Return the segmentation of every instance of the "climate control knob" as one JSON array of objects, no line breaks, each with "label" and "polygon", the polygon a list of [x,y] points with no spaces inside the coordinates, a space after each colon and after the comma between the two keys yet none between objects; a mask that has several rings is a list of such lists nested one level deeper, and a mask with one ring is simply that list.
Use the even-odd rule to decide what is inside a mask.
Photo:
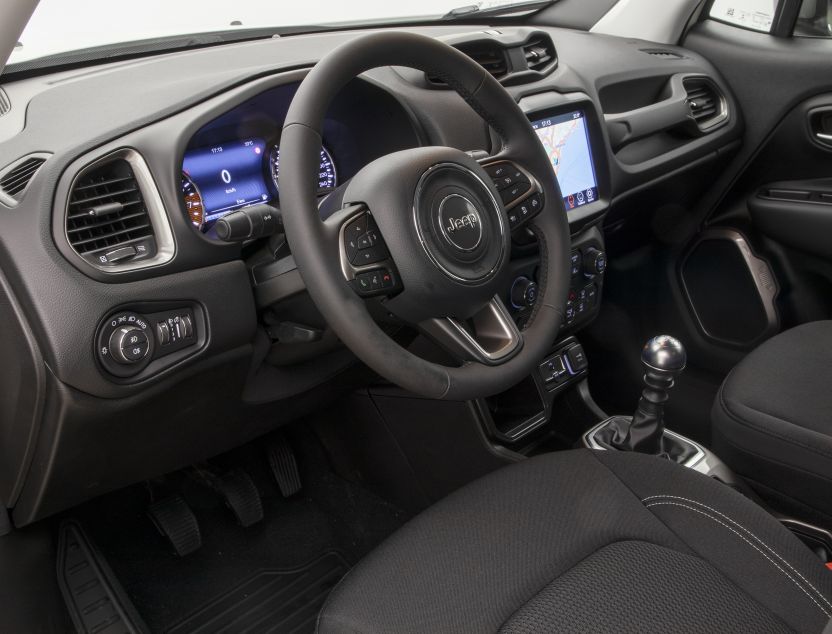
[{"label": "climate control knob", "polygon": [[513,283],[510,294],[512,306],[517,309],[531,308],[535,304],[538,294],[538,287],[535,282],[525,277],[518,277]]},{"label": "climate control knob", "polygon": [[593,276],[603,274],[606,268],[607,262],[605,252],[595,248],[589,248],[583,251],[583,266],[585,274],[589,276]]},{"label": "climate control knob", "polygon": [[116,328],[112,333],[109,340],[109,348],[112,359],[121,364],[131,364],[139,362],[147,356],[150,346],[147,336],[141,328],[135,325],[126,325]]}]

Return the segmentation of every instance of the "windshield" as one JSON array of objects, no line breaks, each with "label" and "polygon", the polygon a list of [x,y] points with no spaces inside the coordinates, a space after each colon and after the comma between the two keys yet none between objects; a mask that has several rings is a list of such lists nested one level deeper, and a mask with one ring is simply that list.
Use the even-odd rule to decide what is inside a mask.
[{"label": "windshield", "polygon": [[528,4],[528,0],[488,0],[477,2],[462,0],[308,0],[264,2],[260,0],[144,0],[129,2],[122,0],[41,0],[8,61],[9,65],[76,50],[179,35],[270,28],[278,29],[295,26],[376,23],[447,18],[514,6],[519,9]]}]

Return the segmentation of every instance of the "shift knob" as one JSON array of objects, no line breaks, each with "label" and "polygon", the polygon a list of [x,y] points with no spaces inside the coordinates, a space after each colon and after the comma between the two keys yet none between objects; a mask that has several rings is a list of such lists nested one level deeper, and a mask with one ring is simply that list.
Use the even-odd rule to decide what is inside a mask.
[{"label": "shift knob", "polygon": [[680,373],[685,369],[687,357],[684,345],[677,339],[668,335],[659,335],[649,340],[642,349],[641,360],[647,372],[656,371],[660,373],[675,375]]}]

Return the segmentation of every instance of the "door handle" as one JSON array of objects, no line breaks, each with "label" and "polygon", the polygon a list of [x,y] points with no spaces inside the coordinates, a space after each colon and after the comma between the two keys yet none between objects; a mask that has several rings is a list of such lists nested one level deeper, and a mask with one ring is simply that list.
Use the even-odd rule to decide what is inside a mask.
[{"label": "door handle", "polygon": [[809,111],[808,116],[808,125],[810,136],[815,143],[821,146],[825,149],[832,149],[832,106],[823,106]]}]

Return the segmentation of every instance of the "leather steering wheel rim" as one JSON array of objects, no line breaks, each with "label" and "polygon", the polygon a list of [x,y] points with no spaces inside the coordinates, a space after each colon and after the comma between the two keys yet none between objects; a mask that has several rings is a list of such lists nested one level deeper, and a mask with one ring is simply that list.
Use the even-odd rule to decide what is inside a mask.
[{"label": "leather steering wheel rim", "polygon": [[[377,373],[405,389],[430,398],[464,400],[479,398],[502,391],[519,382],[534,369],[556,340],[569,285],[569,230],[562,198],[548,158],[527,119],[508,92],[484,69],[458,50],[433,38],[402,32],[383,32],[359,37],[331,52],[313,67],[301,84],[288,111],[281,138],[280,192],[283,220],[289,245],[312,300],[343,343]],[[494,158],[507,157],[531,173],[537,180],[545,201],[544,209],[528,225],[538,239],[540,250],[539,296],[522,336],[522,348],[514,356],[497,366],[468,361],[457,367],[448,367],[422,359],[397,344],[373,320],[365,304],[343,276],[339,255],[330,248],[331,233],[320,218],[316,187],[323,123],[327,108],[341,88],[362,73],[380,66],[401,66],[414,68],[442,78],[502,137],[503,148]],[[486,174],[476,162],[467,157],[470,169]],[[402,231],[413,227],[401,219]]]}]

